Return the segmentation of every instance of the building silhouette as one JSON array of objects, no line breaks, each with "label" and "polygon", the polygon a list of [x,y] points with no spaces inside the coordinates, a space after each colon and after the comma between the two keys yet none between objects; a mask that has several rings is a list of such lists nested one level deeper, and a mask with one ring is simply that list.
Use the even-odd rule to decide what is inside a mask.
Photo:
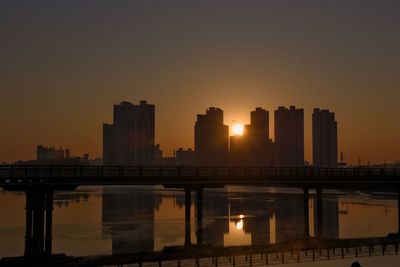
[{"label": "building silhouette", "polygon": [[36,160],[30,161],[21,161],[14,164],[28,164],[51,165],[55,164],[60,165],[87,165],[91,163],[89,159],[89,155],[87,153],[82,156],[72,156],[70,149],[62,149],[61,146],[58,150],[54,147],[46,147],[39,144],[36,149]]},{"label": "building silhouette", "polygon": [[246,138],[246,132],[245,130],[242,136],[238,135],[236,135],[230,136],[229,153],[229,161],[230,165],[235,166],[248,166],[251,160],[250,159],[251,152],[248,143],[248,138]]},{"label": "building silhouette", "polygon": [[223,124],[223,110],[215,107],[211,107],[206,111],[206,115],[202,114],[197,115],[197,120],[195,124],[195,147],[196,163],[205,166],[214,166],[226,164],[229,142],[229,127]]},{"label": "building silhouette", "polygon": [[59,150],[54,147],[45,147],[41,145],[38,145],[36,151],[36,160],[37,162],[41,162],[64,161],[65,158],[70,156],[70,151],[68,150],[63,150],[60,146]]},{"label": "building silhouette", "polygon": [[155,139],[155,106],[146,103],[146,101],[140,101],[140,105],[135,105],[128,102],[123,102],[117,105],[114,105],[113,116],[113,124],[103,124],[103,163],[109,165],[148,165],[154,163]]},{"label": "building silhouette", "polygon": [[313,158],[313,167],[330,167],[332,168],[337,167],[338,154],[337,143],[337,123],[335,120],[335,114],[326,110],[314,109],[312,117]]},{"label": "building silhouette", "polygon": [[191,166],[195,165],[196,157],[194,150],[190,149],[192,148],[187,149],[179,148],[179,149],[175,151],[176,157],[176,164],[179,166]]},{"label": "building silhouette", "polygon": [[297,167],[304,166],[304,109],[296,109],[295,106],[290,106],[289,110],[284,107],[278,107],[274,114],[275,118],[275,133],[274,156],[275,165],[281,167]]},{"label": "building silhouette", "polygon": [[245,130],[247,133],[246,135],[249,140],[249,145],[251,153],[250,157],[252,164],[249,165],[264,166],[268,166],[272,164],[272,141],[269,137],[269,112],[261,108],[257,108],[250,113],[250,118],[251,124],[246,126]]},{"label": "building silhouette", "polygon": [[269,137],[269,112],[261,108],[257,108],[250,113],[250,124],[245,126],[244,132],[242,136],[230,136],[230,163],[236,166],[240,165],[245,166],[268,166],[272,165],[273,152],[272,141]]}]

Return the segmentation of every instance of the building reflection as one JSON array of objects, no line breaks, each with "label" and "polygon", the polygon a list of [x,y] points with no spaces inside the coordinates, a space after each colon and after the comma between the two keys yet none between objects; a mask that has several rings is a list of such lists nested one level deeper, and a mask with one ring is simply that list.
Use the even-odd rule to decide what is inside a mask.
[{"label": "building reflection", "polygon": [[284,242],[288,240],[295,239],[300,239],[304,237],[304,221],[303,206],[303,195],[291,195],[289,196],[277,196],[273,204],[274,214],[275,212],[276,228],[276,243]]},{"label": "building reflection", "polygon": [[106,187],[103,192],[102,213],[102,219],[103,227],[110,229],[112,237],[112,254],[116,254],[129,253],[143,251],[153,251],[154,247],[154,211],[161,202],[161,198],[154,195],[152,191],[144,190],[106,189]]},{"label": "building reflection", "polygon": [[203,213],[205,218],[210,218],[206,224],[202,227],[204,228],[203,233],[204,243],[208,243],[217,246],[224,246],[224,233],[229,232],[229,220],[226,219],[229,213],[229,195],[226,193],[208,192],[206,191],[204,195],[204,209]]},{"label": "building reflection", "polygon": [[[304,224],[307,220],[310,224],[310,236],[316,236],[315,210],[314,197],[310,195],[310,218],[304,219],[303,198],[302,194],[283,194],[234,192],[234,193],[221,190],[209,190],[204,192],[203,207],[203,244],[210,244],[214,246],[253,245],[267,245],[273,243],[280,243],[292,240],[304,238]],[[105,189],[103,195],[103,227],[111,232],[112,240],[112,254],[159,250],[166,246],[176,245],[183,246],[185,239],[184,215],[185,211],[185,196],[181,192],[173,194],[163,195],[152,190],[109,190]],[[339,234],[339,219],[337,199],[333,198],[323,199],[323,219],[322,228],[323,236],[327,238],[337,238]],[[195,192],[192,197],[191,218],[191,243],[196,244],[196,205]]]},{"label": "building reflection", "polygon": [[269,244],[270,237],[269,228],[269,219],[273,213],[273,207],[269,201],[265,196],[254,197],[254,193],[240,193],[237,195],[231,197],[230,202],[230,214],[234,216],[238,216],[243,215],[243,232],[251,234],[251,245],[265,245]]},{"label": "building reflection", "polygon": [[322,232],[324,237],[327,238],[333,239],[335,238],[339,238],[339,207],[338,200],[336,199],[324,199],[323,202],[323,227],[324,227]]}]

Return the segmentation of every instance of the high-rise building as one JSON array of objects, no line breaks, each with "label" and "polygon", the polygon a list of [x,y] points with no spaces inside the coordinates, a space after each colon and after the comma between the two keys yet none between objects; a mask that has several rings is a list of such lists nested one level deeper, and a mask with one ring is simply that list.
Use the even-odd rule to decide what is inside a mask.
[{"label": "high-rise building", "polygon": [[327,110],[314,109],[314,112],[312,116],[313,134],[313,167],[328,167],[332,168],[337,167],[338,156],[337,141],[337,123],[335,120],[335,114]]},{"label": "high-rise building", "polygon": [[250,160],[250,152],[249,148],[248,139],[246,136],[246,129],[240,137],[240,135],[236,135],[230,136],[229,143],[229,164],[232,166],[249,166]]},{"label": "high-rise building", "polygon": [[274,156],[275,165],[279,167],[297,167],[304,166],[304,109],[296,109],[295,106],[290,106],[289,110],[284,107],[278,107],[274,114],[275,118],[275,133]]},{"label": "high-rise building", "polygon": [[269,137],[269,112],[261,108],[258,108],[250,113],[250,124],[246,125],[242,136],[230,136],[230,162],[232,165],[253,166],[268,166],[272,165],[272,141]]},{"label": "high-rise building", "polygon": [[217,166],[226,164],[228,150],[229,136],[229,127],[223,124],[223,110],[218,108],[211,107],[207,110],[205,115],[201,114],[197,115],[197,120],[195,124],[195,145],[196,163],[200,165]]},{"label": "high-rise building", "polygon": [[135,105],[128,102],[123,102],[114,106],[113,115],[113,124],[103,124],[103,163],[110,165],[148,165],[154,163],[155,137],[155,106],[146,103],[146,101],[140,101],[140,105]]},{"label": "high-rise building", "polygon": [[250,156],[251,160],[250,165],[253,166],[268,166],[272,164],[272,141],[269,137],[269,112],[259,107],[250,113],[250,125],[246,125],[245,130],[249,145]]},{"label": "high-rise building", "polygon": [[258,107],[253,111],[251,111],[250,115],[250,119],[251,123],[248,127],[248,131],[249,129],[251,131],[252,139],[257,142],[261,142],[264,143],[266,139],[267,141],[269,138],[269,112],[264,109],[260,108],[262,107]]}]

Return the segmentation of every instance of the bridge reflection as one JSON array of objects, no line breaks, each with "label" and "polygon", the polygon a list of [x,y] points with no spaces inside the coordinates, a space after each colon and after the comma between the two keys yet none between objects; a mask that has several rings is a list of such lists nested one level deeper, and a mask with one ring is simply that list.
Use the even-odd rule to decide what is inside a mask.
[{"label": "bridge reflection", "polygon": [[[227,193],[221,194],[221,192],[186,189],[183,196],[176,196],[175,203],[182,206],[184,217],[184,227],[181,233],[185,240],[180,244],[189,247],[207,245],[219,246],[240,245],[266,245],[286,242],[290,240],[308,239],[317,235],[315,231],[318,219],[314,216],[317,198],[313,195],[289,194],[268,194],[268,197],[263,194],[255,194],[251,192]],[[103,193],[103,224],[106,229],[112,228],[112,254],[118,254],[157,250],[155,244],[156,233],[155,224],[155,210],[159,209],[163,200],[160,196],[145,191],[135,190],[122,190],[107,193],[107,187]],[[339,234],[338,199],[324,200],[321,206],[324,210],[320,230],[320,238],[337,238]],[[229,236],[231,223],[235,228],[236,236]],[[239,239],[248,234],[249,241],[244,242]],[[244,235],[236,235],[242,231]],[[194,214],[191,211],[194,205]],[[195,216],[194,221],[191,215]]]}]

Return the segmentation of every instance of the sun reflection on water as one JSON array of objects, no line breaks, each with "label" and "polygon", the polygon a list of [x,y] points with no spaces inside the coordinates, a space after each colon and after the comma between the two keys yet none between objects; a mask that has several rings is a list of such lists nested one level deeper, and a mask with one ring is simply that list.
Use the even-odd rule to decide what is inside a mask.
[{"label": "sun reflection on water", "polygon": [[243,229],[243,221],[241,218],[241,220],[235,223],[236,229],[241,230],[239,229]]}]

